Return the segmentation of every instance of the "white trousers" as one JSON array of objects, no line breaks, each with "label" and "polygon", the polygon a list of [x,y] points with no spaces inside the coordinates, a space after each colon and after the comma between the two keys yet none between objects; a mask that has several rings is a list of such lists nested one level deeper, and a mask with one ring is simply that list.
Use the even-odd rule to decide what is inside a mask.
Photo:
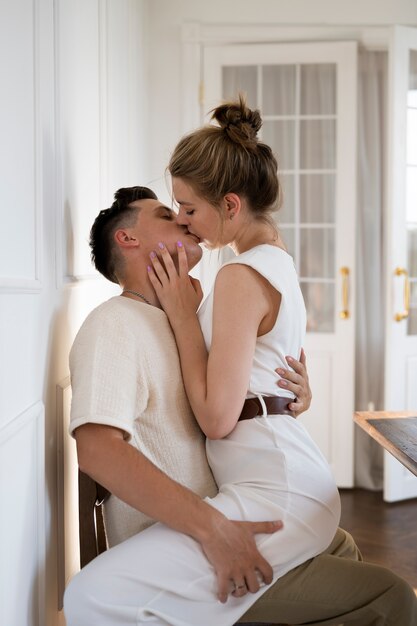
[{"label": "white trousers", "polygon": [[[285,415],[240,422],[228,439],[208,443],[208,456],[216,478],[221,485],[219,494],[208,502],[224,513],[229,519],[257,521],[283,519],[285,528],[271,535],[257,535],[257,543],[260,551],[273,567],[275,580],[306,560],[322,552],[334,538],[340,515],[340,503],[338,493],[326,462],[301,425]],[[65,613],[68,626],[117,626],[147,624],[162,626],[232,626],[268,587],[264,587],[256,594],[247,594],[242,598],[229,597],[226,604],[219,603],[216,596],[216,579],[213,570],[196,541],[161,524],[156,524],[96,558],[72,580],[65,594]]]}]

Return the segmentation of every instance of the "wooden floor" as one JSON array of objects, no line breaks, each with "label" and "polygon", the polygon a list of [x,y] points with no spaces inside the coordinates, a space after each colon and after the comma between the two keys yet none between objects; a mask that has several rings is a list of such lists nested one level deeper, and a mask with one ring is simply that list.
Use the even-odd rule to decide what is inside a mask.
[{"label": "wooden floor", "polygon": [[385,566],[404,578],[417,590],[417,499],[410,500],[397,503],[384,503],[381,492],[374,492],[361,489],[341,490],[342,509],[341,526],[350,532],[353,536],[362,553],[365,560]]}]

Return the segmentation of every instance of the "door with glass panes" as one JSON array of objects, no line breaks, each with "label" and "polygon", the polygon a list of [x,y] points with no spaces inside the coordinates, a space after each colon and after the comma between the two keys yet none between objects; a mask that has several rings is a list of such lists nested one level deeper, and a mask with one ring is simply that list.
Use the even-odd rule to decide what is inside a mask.
[{"label": "door with glass panes", "polygon": [[[385,408],[390,411],[403,410],[417,411],[417,29],[394,27],[390,44],[389,107],[388,189],[386,243],[387,257],[386,344],[385,380]],[[384,497],[388,502],[417,496],[417,478],[386,452],[384,462]]]},{"label": "door with glass panes", "polygon": [[[289,252],[293,256],[307,307],[308,325],[305,346],[313,398],[310,410],[301,418],[331,464],[339,486],[352,486],[353,482],[354,320],[354,276],[356,181],[355,171],[356,129],[356,44],[351,42],[325,44],[256,44],[206,47],[204,51],[204,111],[209,111],[222,100],[236,97],[238,92],[245,92],[249,106],[260,109],[264,121],[260,137],[272,147],[277,156],[284,195],[282,207],[275,216]],[[223,252],[221,257],[211,254],[204,259],[203,278],[207,284],[212,280],[216,266],[231,252]]]}]

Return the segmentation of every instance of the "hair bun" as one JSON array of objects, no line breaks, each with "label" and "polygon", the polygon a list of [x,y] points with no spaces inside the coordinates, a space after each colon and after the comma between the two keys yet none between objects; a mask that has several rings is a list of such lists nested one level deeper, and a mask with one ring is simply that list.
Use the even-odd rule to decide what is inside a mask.
[{"label": "hair bun", "polygon": [[212,113],[212,119],[216,120],[221,128],[226,131],[231,140],[236,142],[245,144],[257,142],[257,134],[263,124],[259,110],[251,110],[247,105],[244,97],[240,94],[238,102],[231,102],[225,103],[215,108]]}]

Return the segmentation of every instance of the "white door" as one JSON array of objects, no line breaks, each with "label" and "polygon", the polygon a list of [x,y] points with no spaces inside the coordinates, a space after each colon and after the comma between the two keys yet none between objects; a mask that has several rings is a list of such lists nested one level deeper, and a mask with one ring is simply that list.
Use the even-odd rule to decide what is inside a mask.
[{"label": "white door", "polygon": [[[385,383],[385,410],[415,410],[417,416],[417,29],[394,27],[390,48],[389,103],[389,119],[388,168],[389,180],[386,227],[387,263],[386,348]],[[417,496],[417,479],[389,454],[385,452],[384,465],[384,497],[388,502]]]},{"label": "white door", "polygon": [[[278,156],[280,174],[284,189],[284,202],[277,219],[288,248],[295,260],[308,312],[308,333],[305,346],[313,396],[312,407],[302,419],[331,464],[339,486],[353,486],[354,323],[353,317],[356,184],[356,42],[325,44],[251,44],[207,47],[204,51],[204,111],[208,111],[225,98],[235,97],[238,91],[246,92],[249,106],[260,108],[264,122],[261,135]],[[210,281],[218,261],[217,253],[211,253],[205,261],[202,278]]]}]

